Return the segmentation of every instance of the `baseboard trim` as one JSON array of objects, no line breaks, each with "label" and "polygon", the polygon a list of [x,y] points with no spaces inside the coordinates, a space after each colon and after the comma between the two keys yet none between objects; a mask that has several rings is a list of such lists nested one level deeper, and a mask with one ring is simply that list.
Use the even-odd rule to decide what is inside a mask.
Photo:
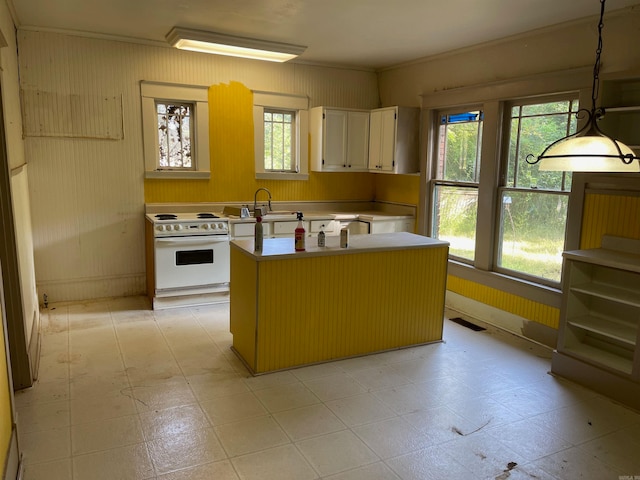
[{"label": "baseboard trim", "polygon": [[445,306],[466,316],[473,318],[521,337],[541,344],[551,348],[555,348],[557,344],[557,330],[538,323],[485,304],[448,290],[446,293]]},{"label": "baseboard trim", "polygon": [[6,457],[3,480],[21,480],[23,476],[23,466],[22,457],[19,451],[18,446],[17,431],[14,423],[8,450],[6,453]]}]

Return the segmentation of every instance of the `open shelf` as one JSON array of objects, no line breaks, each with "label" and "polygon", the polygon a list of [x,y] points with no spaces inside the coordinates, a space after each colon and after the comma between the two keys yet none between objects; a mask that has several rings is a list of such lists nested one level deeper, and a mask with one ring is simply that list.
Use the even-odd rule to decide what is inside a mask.
[{"label": "open shelf", "polygon": [[593,282],[570,286],[570,292],[577,292],[631,306],[640,308],[640,293],[636,291],[631,290],[615,285],[610,285]]},{"label": "open shelf", "polygon": [[616,321],[612,321],[595,316],[587,315],[574,318],[568,319],[567,324],[602,336],[603,337],[626,344],[632,347],[636,346],[637,336],[637,325]]},{"label": "open shelf", "polygon": [[631,375],[633,367],[633,362],[630,360],[592,346],[584,344],[576,344],[566,348],[564,353],[577,357],[584,361],[597,365],[602,365],[617,372],[619,372],[627,375]]}]

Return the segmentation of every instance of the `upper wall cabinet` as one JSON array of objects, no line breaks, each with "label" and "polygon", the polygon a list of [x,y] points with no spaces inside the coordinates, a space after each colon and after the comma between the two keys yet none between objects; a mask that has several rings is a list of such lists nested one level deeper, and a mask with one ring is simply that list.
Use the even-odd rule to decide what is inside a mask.
[{"label": "upper wall cabinet", "polygon": [[640,152],[640,79],[605,80],[602,85],[602,105],[605,109],[605,115],[598,124],[602,131],[632,148],[636,153]]},{"label": "upper wall cabinet", "polygon": [[419,143],[419,108],[395,106],[372,110],[370,116],[369,147],[369,170],[374,172],[393,173],[417,173],[419,169],[418,149]]},{"label": "upper wall cabinet", "polygon": [[355,110],[320,107],[313,107],[310,111],[311,159],[311,171],[368,171],[369,130],[369,110]]}]

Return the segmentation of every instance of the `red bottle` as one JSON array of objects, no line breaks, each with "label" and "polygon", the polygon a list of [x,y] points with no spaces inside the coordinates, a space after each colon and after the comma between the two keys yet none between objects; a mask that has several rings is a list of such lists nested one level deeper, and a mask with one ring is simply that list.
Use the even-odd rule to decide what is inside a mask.
[{"label": "red bottle", "polygon": [[295,251],[305,251],[305,244],[306,234],[302,220],[303,216],[302,212],[297,212],[297,216],[298,222],[297,228],[295,230]]}]

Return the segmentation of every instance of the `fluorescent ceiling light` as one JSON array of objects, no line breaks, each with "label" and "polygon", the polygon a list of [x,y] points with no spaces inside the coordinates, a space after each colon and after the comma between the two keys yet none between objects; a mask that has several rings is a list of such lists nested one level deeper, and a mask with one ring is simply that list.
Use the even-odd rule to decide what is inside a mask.
[{"label": "fluorescent ceiling light", "polygon": [[305,51],[306,47],[283,43],[227,35],[211,32],[175,27],[166,35],[167,41],[176,48],[206,53],[277,62],[284,62],[296,57]]}]

